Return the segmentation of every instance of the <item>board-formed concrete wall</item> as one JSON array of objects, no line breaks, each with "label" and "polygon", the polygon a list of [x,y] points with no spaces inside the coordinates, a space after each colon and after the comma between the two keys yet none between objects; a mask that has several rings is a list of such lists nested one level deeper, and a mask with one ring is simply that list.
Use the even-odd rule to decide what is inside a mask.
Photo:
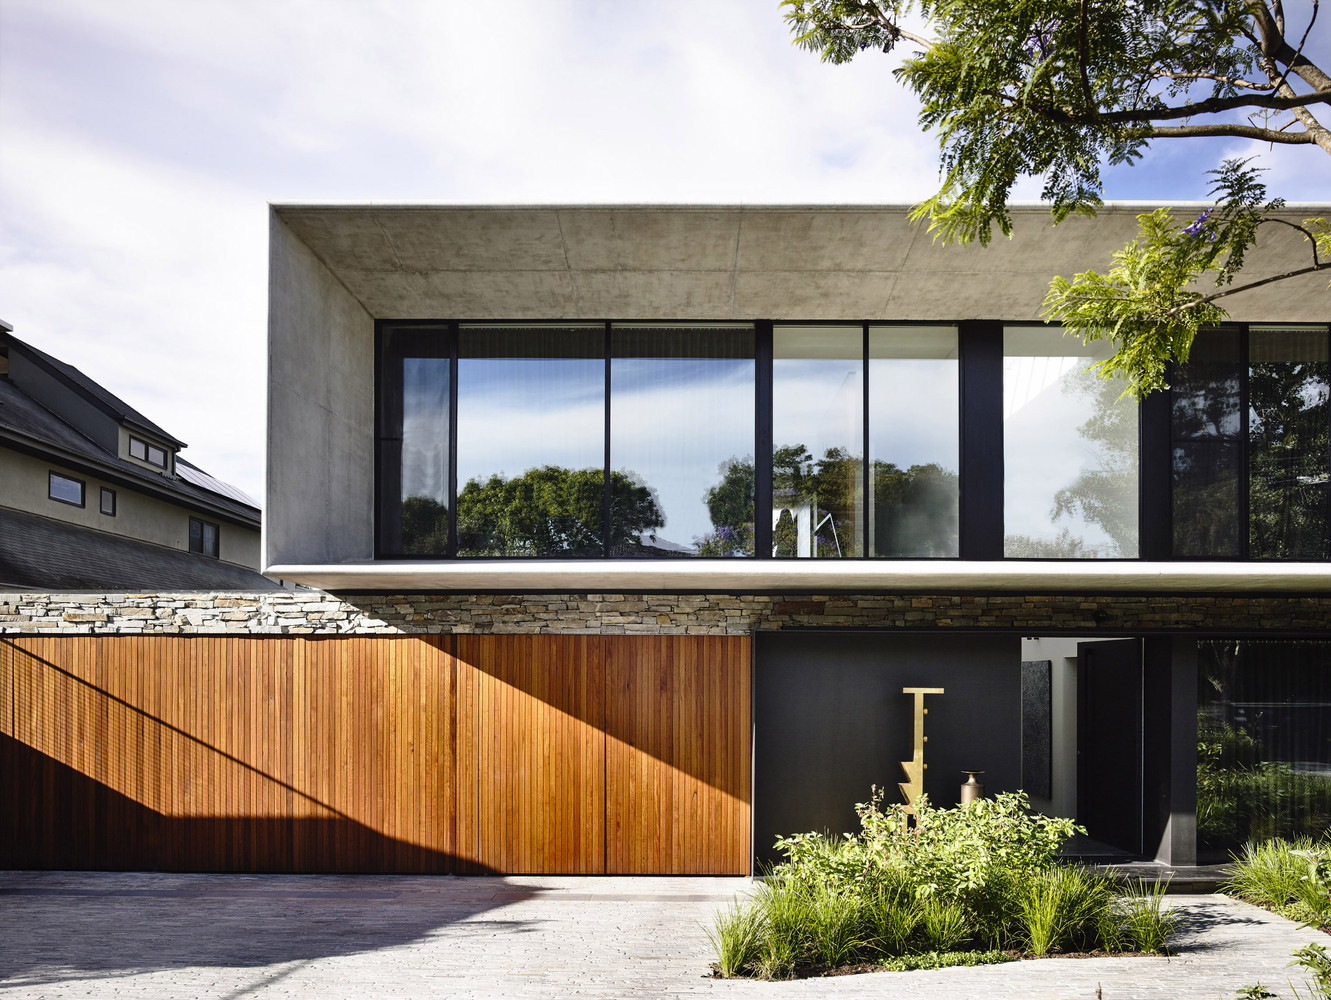
[{"label": "board-formed concrete wall", "polygon": [[1186,630],[1210,633],[1257,633],[1324,632],[1331,617],[1331,596],[994,595],[842,594],[633,594],[611,593],[513,594],[329,594],[305,591],[239,594],[0,594],[0,634],[39,632],[78,634],[481,634],[490,633],[739,635],[790,628],[859,629],[1009,629],[1034,634],[1076,630],[1095,634]]}]

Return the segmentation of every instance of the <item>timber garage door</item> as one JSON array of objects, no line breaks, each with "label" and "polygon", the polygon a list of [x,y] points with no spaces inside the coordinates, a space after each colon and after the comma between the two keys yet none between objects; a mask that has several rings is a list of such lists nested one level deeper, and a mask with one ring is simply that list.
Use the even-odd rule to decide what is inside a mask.
[{"label": "timber garage door", "polygon": [[749,867],[750,641],[742,637],[485,636],[441,637],[17,637],[0,639],[0,867],[247,871],[746,873]]}]

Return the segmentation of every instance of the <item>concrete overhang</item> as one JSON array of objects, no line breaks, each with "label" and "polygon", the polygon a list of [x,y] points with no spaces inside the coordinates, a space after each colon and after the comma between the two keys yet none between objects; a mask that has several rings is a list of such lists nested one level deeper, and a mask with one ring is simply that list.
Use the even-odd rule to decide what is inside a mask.
[{"label": "concrete overhang", "polygon": [[[1036,320],[1052,275],[1110,266],[1112,254],[1136,236],[1138,215],[1159,205],[1108,202],[1093,219],[1074,217],[1054,227],[1046,205],[1015,206],[1013,239],[997,236],[989,246],[941,246],[922,224],[911,224],[907,205],[348,206],[274,205],[272,211],[369,313],[376,319],[763,319],[941,321],[967,319]],[[1236,321],[1325,322],[1328,315],[1326,277],[1316,274],[1280,282],[1224,300]],[[1243,275],[1256,279],[1311,263],[1310,243],[1288,226],[1269,226]],[[1276,214],[1293,222],[1331,211],[1328,205],[1293,205]],[[1197,205],[1180,205],[1179,216],[1191,216]]]},{"label": "concrete overhang", "polygon": [[333,592],[380,591],[558,591],[579,592],[702,591],[725,593],[772,591],[968,591],[979,592],[1326,593],[1331,587],[1331,565],[1302,563],[1182,563],[1109,561],[1026,561],[992,562],[959,561],[709,560],[480,560],[472,562],[372,561],[319,565],[276,565],[265,568],[265,574]]}]

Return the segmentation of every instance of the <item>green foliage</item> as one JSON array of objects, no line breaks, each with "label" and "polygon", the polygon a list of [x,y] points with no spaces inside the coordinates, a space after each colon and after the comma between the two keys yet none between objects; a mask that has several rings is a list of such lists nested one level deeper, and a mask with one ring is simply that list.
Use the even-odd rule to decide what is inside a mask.
[{"label": "green foliage", "polygon": [[1139,881],[1129,884],[1121,898],[1122,910],[1122,926],[1125,937],[1133,942],[1138,951],[1153,953],[1165,953],[1168,938],[1178,927],[1181,917],[1179,913],[1163,906],[1168,882],[1160,881],[1150,884]]},{"label": "green foliage", "polygon": [[[572,470],[556,466],[543,466],[509,479],[495,474],[484,482],[473,478],[459,491],[457,501],[458,552],[467,555],[600,555],[604,472],[600,469]],[[652,490],[622,471],[610,473],[611,519],[610,541],[613,552],[640,547],[639,535],[660,528],[665,522]]]},{"label": "green foliage", "polygon": [[418,495],[404,498],[402,502],[402,547],[405,555],[441,555],[447,553],[448,533],[448,511],[446,505],[430,497]]},{"label": "green foliage", "polygon": [[1217,179],[1211,193],[1218,199],[1215,209],[1207,209],[1185,228],[1169,207],[1139,215],[1138,239],[1114,255],[1114,265],[1106,275],[1090,269],[1069,280],[1059,275],[1053,279],[1042,310],[1047,319],[1061,321],[1067,331],[1086,342],[1110,340],[1118,344],[1118,353],[1095,366],[1103,378],[1126,378],[1126,392],[1140,397],[1166,387],[1165,372],[1170,361],[1187,362],[1195,334],[1203,327],[1219,325],[1228,315],[1197,286],[1209,277],[1216,286],[1229,285],[1242,266],[1266,214],[1284,205],[1280,199],[1268,200],[1257,170],[1245,160],[1228,160],[1217,170],[1209,172]]},{"label": "green foliage", "polygon": [[[903,39],[915,47],[893,72],[920,100],[919,125],[934,132],[940,143],[941,188],[912,211],[943,241],[988,243],[994,230],[1012,235],[1008,200],[1019,178],[1039,178],[1056,223],[1074,213],[1093,215],[1101,203],[1103,167],[1136,162],[1151,141],[1218,134],[1318,146],[1331,154],[1331,135],[1315,118],[1331,88],[1331,77],[1309,60],[1298,31],[1311,28],[1315,5],[1305,24],[1285,23],[1285,12],[1259,0],[1021,0],[998,4],[986,0],[783,0],[781,6],[797,45],[837,64],[868,50],[892,52]],[[1100,369],[1102,375],[1124,374],[1130,391],[1140,396],[1163,387],[1166,364],[1185,361],[1196,330],[1226,317],[1211,300],[1245,286],[1204,295],[1192,283],[1206,278],[1227,287],[1242,268],[1256,232],[1279,202],[1265,200],[1254,170],[1241,161],[1228,161],[1217,173],[1217,206],[1185,227],[1167,209],[1141,216],[1139,239],[1115,256],[1112,270],[1054,279],[1044,310],[1086,340],[1111,339],[1119,350]],[[1301,228],[1315,253],[1300,273],[1331,269],[1331,229],[1323,219],[1308,219]],[[902,27],[912,17],[923,20],[928,38]],[[1295,108],[1293,121],[1272,119]]]},{"label": "green foliage", "polygon": [[1001,950],[992,949],[980,951],[958,951],[944,952],[930,951],[898,956],[886,959],[881,964],[883,969],[893,971],[910,971],[997,964],[1017,960],[1017,957]]},{"label": "green foliage", "polygon": [[699,556],[733,556],[752,555],[754,539],[753,521],[755,509],[755,473],[753,460],[747,458],[742,460],[733,458],[721,464],[718,470],[722,480],[707,490],[704,497],[714,529],[712,533],[700,539],[695,539]]},{"label": "green foliage", "polygon": [[1226,848],[1249,842],[1323,834],[1331,827],[1331,780],[1320,774],[1297,771],[1285,763],[1262,760],[1259,742],[1244,730],[1228,723],[1218,724],[1199,712],[1198,727],[1197,812],[1199,846],[1206,848]]},{"label": "green foliage", "polygon": [[1035,955],[1045,955],[1064,942],[1070,942],[1079,949],[1097,941],[1105,912],[1109,909],[1112,893],[1106,881],[1078,867],[1066,866],[1052,866],[1024,884],[1018,900],[1021,920],[1029,948]]},{"label": "green foliage", "polygon": [[758,958],[762,940],[762,911],[733,904],[728,909],[717,915],[712,928],[704,928],[717,955],[721,975],[728,978],[739,975]]},{"label": "green foliage", "polygon": [[1234,868],[1221,889],[1229,895],[1268,907],[1288,917],[1321,926],[1331,923],[1331,847],[1316,844],[1308,837],[1292,841],[1275,839],[1260,843],[1248,843],[1235,858]]},{"label": "green foliage", "polygon": [[[1170,912],[1160,910],[1160,895],[1139,892],[1118,900],[1107,882],[1082,869],[1058,864],[1058,848],[1077,829],[1073,821],[1030,814],[1023,793],[1006,793],[951,809],[937,809],[920,799],[917,827],[907,826],[901,806],[883,807],[876,788],[869,802],[858,805],[862,832],[838,839],[808,832],[776,841],[786,860],[773,867],[749,903],[749,922],[741,922],[733,909],[719,913],[712,939],[722,971],[737,968],[760,978],[787,978],[799,969],[878,961],[884,968],[929,968],[1003,960],[1013,943],[1029,943],[1037,955],[1062,950],[1122,950],[1128,942],[1143,950],[1162,950],[1175,925]],[[955,950],[968,942],[979,950],[962,952]]]}]

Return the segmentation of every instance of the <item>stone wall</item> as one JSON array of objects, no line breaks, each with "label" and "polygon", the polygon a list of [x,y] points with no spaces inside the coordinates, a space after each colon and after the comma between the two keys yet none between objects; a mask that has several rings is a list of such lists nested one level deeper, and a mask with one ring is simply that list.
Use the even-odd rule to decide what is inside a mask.
[{"label": "stone wall", "polygon": [[470,633],[740,634],[797,627],[892,628],[1010,628],[1037,634],[1053,630],[1142,631],[1183,628],[1211,631],[1313,631],[1331,628],[1331,596],[1272,596],[1048,595],[772,594],[748,595],[698,594],[490,594],[332,595],[311,591],[253,594],[0,594],[0,633],[54,631],[75,634],[425,634]]}]

